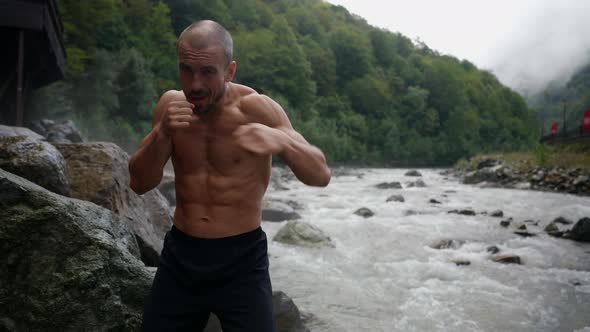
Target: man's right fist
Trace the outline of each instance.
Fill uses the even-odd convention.
[[[186,101],[172,101],[167,104],[165,109],[160,123],[160,127],[167,136],[172,136],[175,131],[180,129],[187,128],[194,122],[198,121],[199,117],[195,114],[193,112],[194,105]]]

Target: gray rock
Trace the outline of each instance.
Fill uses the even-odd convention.
[[[310,332],[304,325],[299,310],[291,298],[289,298],[284,292],[279,291],[277,292],[273,292],[273,308],[275,319],[275,323],[277,331],[286,332]]]
[[[57,122],[50,120],[45,119],[31,122],[31,127],[38,133],[46,137],[47,141],[55,144],[78,143],[84,142],[84,139],[72,120],[68,120]]]
[[[117,215],[92,203],[69,198],[52,193],[16,175],[0,170],[0,244],[2,273],[0,273],[0,308],[3,330],[26,331],[133,331],[139,329],[144,302],[154,276],[139,259],[139,251],[133,235]]]
[[[44,136],[40,135],[37,133],[27,128],[23,127],[16,127],[10,126],[0,125],[0,137],[10,137],[19,136],[28,137],[32,139],[41,140],[45,140]]]
[[[0,168],[23,177],[49,190],[62,195],[69,195],[70,192],[68,179],[66,173],[66,163],[61,153],[52,145],[44,140],[40,136],[25,128],[10,127],[2,126],[0,137]],[[12,134],[17,134],[20,136],[8,136]]]
[[[354,214],[367,218],[374,216],[374,212],[368,208],[364,207],[361,207],[354,212]]]
[[[443,203],[435,199],[431,199],[430,198],[429,203],[434,204],[441,204]]]
[[[463,209],[459,210],[454,210],[448,211],[448,213],[453,214],[457,214],[469,216],[475,216],[476,214],[476,212],[474,210],[470,209]]]
[[[297,221],[288,221],[277,233],[273,239],[275,241],[283,243],[301,246],[312,247],[333,246],[330,238],[323,233],[320,229],[308,223]]]
[[[139,196],[129,188],[129,176],[128,167],[129,155],[115,144],[110,143],[92,142],[94,143],[56,144],[66,160],[72,197],[90,201],[108,209],[124,217],[123,219],[138,239],[142,255],[142,259],[148,266],[157,266],[165,234],[170,228],[172,224],[171,209],[166,199],[156,189]]]
[[[550,222],[544,229],[544,231],[548,233],[557,232],[559,231],[559,229],[556,224],[555,222]]]
[[[408,188],[415,187],[421,188],[426,187],[426,185],[424,181],[420,179],[417,180],[413,182],[408,183],[407,186]]]
[[[486,248],[486,251],[492,254],[496,254],[501,250],[496,246],[490,246]]]
[[[309,332],[309,329],[306,328],[303,322],[301,313],[291,298],[281,291],[274,291],[272,295],[273,299],[273,311],[276,330],[279,332]],[[204,332],[222,332],[221,324],[217,316],[211,314]]]
[[[553,220],[553,223],[567,225],[573,224],[573,221],[570,220],[561,216]]]
[[[379,189],[401,189],[403,188],[400,182],[384,182],[376,185],[375,187]]]
[[[504,227],[508,227],[510,225],[511,221],[512,220],[503,220],[500,222],[500,226]]]
[[[419,171],[415,170],[410,170],[408,171],[403,175],[408,176],[417,177],[421,177],[422,175]]]
[[[459,240],[443,239],[435,242],[430,245],[431,248],[436,249],[457,249],[461,247],[465,242],[464,240]]]
[[[451,261],[458,266],[468,266],[472,263],[468,260],[459,259]]]
[[[161,181],[157,188],[160,192],[167,200],[170,206],[176,206],[176,199],[175,176],[174,172],[169,172],[165,170]]]
[[[579,220],[578,221],[573,227],[569,233],[568,237],[573,240],[577,241],[586,242],[590,242],[590,218],[586,217]]]
[[[497,182],[501,179],[496,172],[498,170],[503,166],[497,164],[496,166],[483,168],[476,171],[468,172],[463,178],[463,182],[466,184],[476,184],[482,182]]]
[[[386,199],[386,202],[392,202],[390,201],[397,202],[405,202],[405,200],[403,196],[398,194],[394,194],[396,195],[392,195]]]
[[[492,211],[490,214],[491,217],[503,217],[503,215],[504,215],[502,210],[494,210],[496,211]]]
[[[302,218],[298,213],[294,211],[294,208],[287,203],[280,200],[272,199],[264,199],[262,206],[262,220],[264,221],[279,222],[289,220],[294,220]]]

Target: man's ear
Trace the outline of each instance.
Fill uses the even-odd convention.
[[[231,61],[227,68],[225,79],[226,82],[230,82],[233,80],[235,73],[236,69],[236,65],[237,65],[235,61]]]

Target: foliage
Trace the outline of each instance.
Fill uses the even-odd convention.
[[[312,143],[323,149],[330,162],[345,162],[398,165],[414,164],[427,165],[449,164],[479,152],[518,150],[533,147],[537,134],[535,114],[519,95],[500,84],[493,74],[478,69],[467,61],[440,55],[422,42],[414,43],[403,35],[372,27],[363,19],[350,13],[343,7],[317,0],[100,0],[89,2],[59,0],[59,8],[64,25],[64,35],[68,58],[66,80],[37,91],[30,115],[75,119],[91,138],[113,139],[131,152],[149,129],[152,108],[161,92],[176,87],[175,39],[182,30],[195,20],[212,19],[224,25],[234,36],[234,56],[238,66],[235,80],[277,100],[287,111],[295,127]],[[587,90],[575,86],[582,103],[590,99]],[[583,75],[577,79],[588,83]]]

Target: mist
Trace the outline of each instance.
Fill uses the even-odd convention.
[[[530,96],[544,91],[549,85],[556,86],[563,86],[577,70],[590,63],[590,1],[580,1],[568,0],[559,2],[543,1],[543,5],[539,6],[540,1],[533,7],[520,5],[519,9],[531,9],[519,21],[507,22],[507,26],[502,29],[506,32],[496,38],[500,39],[492,42],[488,52],[478,61],[485,69],[489,69],[496,74],[500,81],[526,96]]]
[[[437,52],[468,60],[480,68],[493,72],[502,83],[525,95],[529,95],[541,92],[551,83],[555,86],[564,85],[574,72],[590,61],[590,1],[582,0],[498,0],[494,1],[478,0],[456,0],[452,1],[424,0],[415,0],[410,2],[403,0],[327,0],[331,3],[344,6],[351,12],[365,18],[369,24],[400,33],[414,40],[419,39]]]

